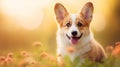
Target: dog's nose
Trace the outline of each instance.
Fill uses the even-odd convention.
[[[73,31],[72,34],[74,36],[76,36],[77,35],[77,31]]]

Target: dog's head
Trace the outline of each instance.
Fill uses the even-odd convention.
[[[71,44],[77,44],[80,40],[80,39],[85,37],[89,35],[90,33],[90,29],[89,29],[90,27],[90,23],[92,19],[93,10],[94,8],[92,3],[90,2],[89,2],[85,4],[82,9],[80,13],[76,14],[69,14],[69,12],[67,10],[62,4],[58,3],[55,5],[54,9],[57,21],[61,30],[63,31],[65,37],[69,40]]]

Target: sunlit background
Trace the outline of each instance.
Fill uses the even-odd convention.
[[[39,41],[44,45],[46,46],[49,52],[54,53],[56,52],[56,32],[57,28],[56,23],[54,12],[54,6],[56,2],[59,2],[63,4],[69,11],[69,12],[74,13],[79,12],[83,5],[88,1],[89,1],[93,2],[95,10],[94,11],[94,16],[91,27],[92,27],[92,30],[96,39],[104,46],[111,44],[111,45],[117,41],[120,41],[120,4],[119,0],[0,0],[0,54],[4,53],[8,51],[15,51],[23,49],[30,49],[33,42]]]

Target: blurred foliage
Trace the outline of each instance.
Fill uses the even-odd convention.
[[[71,12],[76,13],[84,3],[88,1],[86,0],[58,0],[60,1],[56,0],[55,1],[54,3],[52,0],[47,0],[51,3],[49,4],[46,2],[48,1],[41,3],[45,0],[35,0],[33,3],[32,0],[17,0],[23,2],[23,4],[27,5],[31,8],[31,11],[34,10],[34,9],[30,7],[36,4],[37,4],[35,8],[42,10],[41,14],[42,12],[44,15],[41,24],[36,29],[32,30],[28,30],[22,27],[18,24],[19,20],[18,21],[19,17],[22,17],[27,16],[24,18],[28,17],[29,15],[29,11],[28,13],[27,11],[28,15],[24,13],[24,10],[20,10],[23,11],[23,16],[21,15],[19,16],[19,11],[15,13],[15,9],[10,11],[9,10],[5,11],[6,6],[10,6],[12,5],[8,3],[13,1],[20,3],[15,0],[10,0],[12,1],[6,0],[0,0],[0,67],[59,67],[58,63],[57,63],[55,54],[56,52],[56,33],[57,27],[54,14],[54,5],[56,2],[60,2],[64,4],[67,9]],[[86,58],[85,63],[80,63],[80,61],[78,58],[73,62],[70,61],[69,57],[65,57],[65,66],[68,67],[118,67],[120,66],[119,61],[120,63],[120,59],[118,55],[120,55],[120,50],[119,46],[114,45],[114,42],[120,41],[120,31],[119,27],[120,23],[120,0],[89,0],[93,2],[95,9],[94,13],[101,14],[105,17],[105,23],[106,25],[103,31],[97,31],[93,29],[92,30],[96,39],[104,46],[110,45],[106,49],[108,54],[108,58],[106,59],[104,59],[104,63],[98,63],[92,62],[87,59]],[[48,5],[44,7],[38,7],[39,5],[39,3],[46,5]],[[12,7],[8,7],[11,8],[12,8],[17,5],[13,2]],[[33,19],[37,18],[39,17],[37,17],[33,15]],[[18,13],[18,16],[14,16],[14,14]],[[34,46],[29,45],[33,42]],[[3,5],[6,1],[7,5]],[[13,16],[10,12],[13,11]],[[32,20],[27,18],[26,20]],[[20,7],[21,6],[17,7],[19,9]],[[36,12],[32,13],[34,14],[35,13],[36,15]],[[99,28],[101,27],[103,26],[99,26]],[[42,43],[38,42],[41,41]],[[35,22],[33,21],[32,21],[33,23]],[[97,21],[96,24],[98,23]]]
[[[39,42],[35,42],[32,46],[32,49],[28,51],[27,50],[23,50],[13,53],[11,52],[3,56],[0,56],[0,67],[118,67],[120,66],[119,61],[120,63],[120,49],[119,45],[120,47],[120,42],[116,42],[116,46],[112,48],[109,46],[108,45],[107,50],[108,58],[102,60],[104,61],[102,63],[94,62],[93,62],[86,58],[83,64],[82,62],[81,62],[79,57],[78,57],[72,62],[68,56],[66,56],[62,59],[64,59],[64,63],[63,61],[64,64],[61,65],[57,63],[57,61],[56,56],[51,54],[47,52],[45,47],[44,46],[44,45]]]
[[[9,51],[15,51],[23,49],[29,49],[32,47],[28,44],[30,44],[35,41],[40,41],[47,46],[48,51],[52,52],[50,53],[55,53],[56,47],[56,35],[57,25],[55,19],[54,10],[54,6],[56,2],[59,2],[63,4],[71,13],[75,13],[80,10],[80,8],[88,1],[86,0],[75,0],[77,1],[71,0],[50,0],[43,2],[45,0],[37,0],[32,2],[32,0],[31,1],[27,0],[27,1],[22,0],[15,1],[17,0],[13,0],[9,2],[9,0],[0,0],[0,56],[1,55]],[[105,28],[102,29],[104,30],[99,31],[92,29],[93,32],[96,40],[102,44],[104,46],[108,45],[109,44],[113,45],[113,43],[120,40],[120,35],[119,37],[120,31],[119,27],[120,23],[119,15],[120,11],[120,4],[119,0],[89,0],[93,2],[95,8],[94,13],[99,15],[96,16],[103,15],[101,16],[105,17]],[[38,13],[37,16],[40,11],[43,15],[41,22],[40,21],[37,22],[41,23],[36,29],[30,30],[23,27],[19,24],[20,22],[18,21],[24,21],[22,20],[17,20],[21,18],[26,19],[27,26],[28,25],[29,27],[29,23],[34,23],[38,23],[33,21],[30,20],[34,20],[33,19],[36,21],[36,18],[39,18],[35,16],[34,15],[37,12],[34,12],[35,9]],[[30,18],[29,20],[29,12],[25,11],[25,10],[27,10],[27,9],[31,11],[30,12],[34,11],[33,12],[33,18]],[[41,3],[45,5],[45,7],[41,7],[39,3]],[[96,21],[95,24],[101,24],[101,23]],[[26,9],[24,7],[24,5],[29,7],[29,9],[27,7]],[[99,27],[97,28],[101,28],[103,26],[98,25]],[[97,18],[99,19],[97,20],[103,20],[101,19]],[[18,10],[16,9],[13,8],[18,8]],[[22,2],[23,4],[22,6],[21,4]],[[27,22],[28,20],[31,22]],[[2,50],[5,52],[1,52]],[[8,10],[4,10],[7,9],[8,7]],[[17,7],[18,5],[19,7],[19,8]],[[21,23],[25,24],[22,22],[21,22]],[[28,17],[27,19],[25,18]],[[20,3],[18,2],[20,1]],[[21,9],[25,9],[23,10]],[[30,13],[31,15],[32,13]],[[41,19],[37,19],[39,20]],[[13,3],[15,4],[12,4]],[[32,6],[34,7],[31,7]],[[38,10],[39,9],[41,10]],[[28,14],[25,14],[26,13]],[[21,15],[22,14],[24,15]]]

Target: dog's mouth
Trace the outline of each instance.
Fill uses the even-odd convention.
[[[77,44],[79,39],[82,37],[83,33],[80,33],[82,34],[78,37],[75,36],[71,37],[66,34],[67,38],[70,40],[73,45]]]

